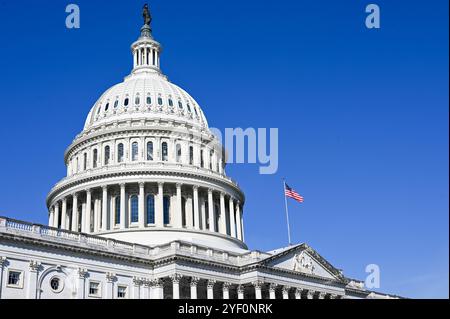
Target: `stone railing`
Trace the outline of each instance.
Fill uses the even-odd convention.
[[[5,217],[0,217],[0,233],[8,233],[16,235],[20,235],[43,240],[76,245],[77,247],[107,251],[113,253],[126,254],[132,257],[137,257],[150,260],[158,259],[175,254],[178,255],[225,263],[235,266],[239,266],[252,259],[249,254],[240,254],[217,250],[206,246],[198,245],[194,245],[190,243],[181,241],[175,241],[154,247],[120,241],[99,236],[69,231],[37,224],[16,220]]]

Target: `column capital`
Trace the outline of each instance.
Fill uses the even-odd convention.
[[[120,183],[119,185],[121,189],[124,189],[126,185],[126,183]]]
[[[274,291],[275,291],[278,285],[279,284],[274,283],[270,283],[269,286],[269,290]]]
[[[304,289],[300,288],[295,288],[295,296],[301,296],[301,294]]]
[[[223,282],[223,290],[229,290],[230,288],[233,284],[229,282]]]
[[[75,192],[70,195],[74,198],[78,198],[78,194],[79,193]]]
[[[40,269],[41,265],[41,263],[33,260],[30,260],[29,264],[29,268],[31,272],[36,272]]]
[[[157,288],[161,288],[163,286],[163,282],[162,279],[158,278],[156,278],[149,281],[151,282],[151,286]]]
[[[316,291],[308,290],[307,295],[307,299],[313,299],[315,292]]]
[[[192,287],[196,287],[201,279],[198,277],[191,277],[190,282],[190,286]]]
[[[169,276],[169,277],[173,283],[179,283],[181,280],[183,276],[179,274],[173,274]]]
[[[78,268],[77,272],[80,279],[82,279],[86,278],[86,277],[88,273],[87,269],[79,268]]]
[[[289,293],[289,292],[291,288],[290,286],[283,286],[282,289],[283,295],[285,293]]]
[[[115,273],[108,272],[107,274],[106,272],[106,279],[108,283],[112,283],[112,282],[116,281],[117,278]]]
[[[138,184],[140,188],[144,188],[145,186],[145,182],[139,182]]]
[[[226,193],[222,191],[220,191],[220,197],[223,198],[226,196]]]
[[[85,192],[90,194],[92,191],[92,189],[91,188],[87,188],[86,187]]]
[[[147,288],[151,287],[152,285],[152,283],[150,279],[148,278],[144,278],[142,279],[143,281],[143,285]]]
[[[164,182],[158,182],[157,185],[158,183],[158,187],[163,187],[164,186]]]
[[[184,185],[182,183],[176,183],[176,188],[180,188]]]
[[[338,295],[336,294],[330,294],[330,299],[338,299]]]
[[[192,186],[194,191],[198,191],[199,187],[200,186],[194,185]]]
[[[207,192],[208,190],[208,195],[212,194],[214,191],[212,188],[208,188]]]
[[[104,191],[108,189],[108,185],[103,185],[102,188],[103,192]]]
[[[328,293],[320,292],[319,295],[319,299],[324,299],[327,294]]]
[[[0,256],[0,267],[1,267],[5,266],[7,262],[7,258],[2,256]]]
[[[237,288],[237,293],[240,294],[244,293],[245,287],[242,285],[238,285]]]
[[[212,279],[209,279],[207,282],[207,287],[209,288],[213,288],[217,281]]]
[[[67,202],[67,197],[64,197],[62,200],[63,204],[66,204]]]
[[[141,286],[143,282],[141,278],[137,277],[133,277],[133,284],[136,288],[137,287]]]
[[[264,283],[264,282],[260,280],[255,280],[257,281],[252,282],[252,285],[257,289],[261,289],[261,288]]]

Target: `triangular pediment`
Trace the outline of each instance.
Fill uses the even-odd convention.
[[[276,268],[308,275],[335,280],[346,281],[340,270],[337,269],[329,263],[314,250],[305,244],[302,244],[278,251],[273,251],[273,255],[262,262],[267,267]]]

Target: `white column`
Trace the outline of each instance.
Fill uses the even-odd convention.
[[[102,189],[102,228],[101,226],[102,231],[107,231],[108,229],[108,190],[107,186],[103,186]]]
[[[106,295],[106,299],[114,299],[114,283],[116,279],[116,278],[115,274],[111,273],[107,273],[106,276]]]
[[[139,278],[135,277],[133,279],[133,299],[140,299],[140,290],[141,280]]]
[[[229,213],[230,227],[230,231],[231,237],[237,238],[236,237],[236,223],[234,207],[234,200],[231,196],[230,198],[229,203]]]
[[[275,292],[277,285],[275,284],[270,284],[269,289],[269,299],[276,299],[276,295]]]
[[[2,298],[3,282],[4,274],[4,270],[6,265],[6,261],[7,261],[6,257],[0,256],[0,301]]]
[[[61,229],[67,230],[67,200],[65,197],[62,201],[62,206],[61,223]]]
[[[180,281],[182,277],[181,275],[175,274],[170,277],[171,281],[172,279],[173,290],[173,294],[172,298],[175,299],[180,299]]]
[[[81,219],[81,231],[82,233],[86,233],[86,203],[84,203],[82,204]]]
[[[231,283],[224,282],[223,285],[223,299],[226,300],[230,299],[229,294],[229,289],[231,285]]]
[[[85,279],[87,275],[87,270],[85,269],[79,268],[78,271],[77,293],[77,299],[85,299]]]
[[[186,225],[188,229],[193,229],[193,201],[191,196],[186,202]]]
[[[158,186],[157,204],[156,206],[155,223],[157,227],[164,227],[164,207],[163,203],[164,189],[164,183],[160,182],[159,181]]]
[[[152,295],[151,294],[151,281],[147,279],[146,278],[143,284],[144,288],[143,297],[143,299],[151,299]]]
[[[158,279],[154,281],[154,291],[153,295],[154,299],[162,299],[164,298],[163,291],[163,284],[162,280]]]
[[[236,214],[237,234],[237,238],[242,241],[243,240],[242,235],[242,227],[241,220],[242,218],[240,208],[240,203],[241,202],[237,201],[236,206]]]
[[[258,281],[254,282],[253,284],[255,291],[255,299],[262,299],[262,282]]]
[[[37,281],[39,269],[41,265],[41,264],[35,261],[30,261],[29,268],[28,280],[27,289],[27,293],[26,298],[29,299],[36,299],[37,297]]]
[[[214,299],[213,289],[216,282],[215,280],[208,280],[207,285],[207,299]]]
[[[314,296],[315,292],[310,290],[307,292],[307,299],[314,299]]]
[[[100,213],[99,208],[99,202],[98,198],[95,198],[94,201],[94,233],[97,233],[99,230],[99,217]]]
[[[144,228],[146,223],[145,222],[145,184],[146,183],[143,182],[139,183],[139,206],[138,210],[139,216],[139,226],[140,228]]]
[[[59,222],[59,202],[57,202],[55,203],[54,212],[54,223],[53,227],[58,228]]]
[[[120,184],[120,229],[125,229],[126,227],[126,192],[125,194],[126,188],[125,190],[126,186],[124,183]]]
[[[318,298],[319,299],[325,299],[325,297],[326,293],[320,292]]]
[[[198,186],[193,186],[193,198],[194,216],[194,229],[199,230],[200,228],[199,208],[198,191]]]
[[[302,290],[298,288],[296,288],[295,291],[295,299],[301,299],[301,292]]]
[[[289,299],[289,291],[290,287],[285,287],[287,286],[283,287],[282,291],[283,299]]]
[[[226,220],[225,213],[226,215],[225,204],[225,194],[221,192],[220,195],[220,224],[219,226],[221,235],[222,234],[227,235]]]
[[[240,285],[237,288],[238,299],[244,299],[244,287]]]
[[[206,212],[205,199],[202,197],[200,197],[200,208],[202,219],[201,224],[201,228],[202,230],[206,230],[207,221],[206,220]]]
[[[54,210],[52,206],[49,210],[49,217],[48,226],[51,227],[53,226],[53,224]]]
[[[197,299],[197,289],[198,283],[200,279],[196,277],[194,277],[191,279],[190,286],[190,299]]]
[[[176,196],[177,205],[176,206],[174,227],[177,228],[182,228],[182,210],[183,212],[182,205],[182,189],[181,191],[182,184],[178,183],[176,185],[177,198]]]
[[[91,231],[90,225],[91,221],[92,199],[92,194],[90,189],[89,188],[86,192],[86,203],[85,222],[85,231],[86,233],[90,233]]]
[[[75,192],[75,194],[73,194],[72,208],[72,228],[71,226],[72,231],[77,232],[78,232],[78,223],[79,219],[78,204],[78,196]]]
[[[215,222],[216,219],[214,210],[213,195],[213,191],[212,189],[208,189],[208,203],[209,221],[209,230],[212,232],[217,232]]]

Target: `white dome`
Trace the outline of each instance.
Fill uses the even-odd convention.
[[[168,81],[166,77],[160,73],[150,72],[142,72],[144,73],[132,74],[126,78],[123,82],[116,85],[107,90],[98,100],[92,108],[86,120],[84,128],[85,130],[95,126],[100,126],[113,121],[141,118],[149,119],[160,118],[176,121],[183,121],[195,126],[207,128],[208,124],[203,112],[196,101],[185,91],[176,85]]]

